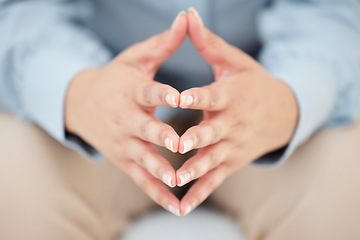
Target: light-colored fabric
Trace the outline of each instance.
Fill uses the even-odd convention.
[[[0,239],[13,240],[23,239],[36,240],[87,240],[91,239],[106,240],[114,240],[137,218],[155,206],[151,199],[146,196],[129,178],[108,161],[103,161],[99,163],[94,163],[85,159],[76,153],[66,148],[52,138],[43,131],[33,125],[20,121],[9,115],[0,112]]]
[[[218,190],[212,195],[212,199],[215,204],[230,214],[243,228],[248,240],[302,240],[306,239],[327,240],[337,240],[341,239],[352,240],[360,240],[360,176],[359,172],[360,166],[360,120],[355,125],[348,128],[327,130],[318,133],[296,151],[282,167],[275,169],[263,169],[250,166],[245,168],[226,180]]]
[[[86,153],[94,158],[100,154],[84,142],[74,138],[66,138],[63,119],[64,101],[68,84],[77,73],[84,69],[105,64],[115,55],[134,43],[141,41],[168,28],[178,12],[192,5],[197,9],[208,27],[227,41],[254,56],[259,51],[259,61],[275,76],[287,83],[293,90],[299,102],[300,108],[300,121],[296,132],[285,154],[272,155],[267,159],[262,159],[256,163],[270,164],[275,162],[282,163],[293,151],[319,128],[330,125],[342,125],[350,122],[358,116],[360,105],[360,66],[360,2],[356,0],[283,0],[274,1],[264,0],[200,0],[196,1],[130,0],[117,1],[109,0],[22,0],[2,0],[0,4],[0,30],[1,34],[0,55],[0,106],[39,125],[57,140],[81,153]],[[213,76],[211,70],[188,40],[172,58],[163,64],[158,79],[182,89],[211,83]]]
[[[164,211],[159,211],[148,215],[135,223],[126,233],[123,240],[140,240],[144,239],[149,240],[218,240],[224,239],[229,240],[245,240],[240,228],[228,217],[223,214],[216,212],[206,208],[200,208],[185,217],[178,217]]]
[[[56,239],[75,239],[79,240],[98,239],[115,239],[129,227],[131,223],[153,208],[154,204],[134,183],[113,165],[107,161],[95,164],[81,157],[76,153],[64,147],[38,128],[33,125],[20,121],[9,115],[0,113],[0,239]],[[360,239],[360,230],[358,226],[360,219],[360,179],[359,175],[360,163],[360,121],[355,126],[345,129],[334,129],[318,133],[309,142],[298,149],[295,153],[281,168],[269,170],[252,167],[247,167],[231,177],[214,193],[210,200],[239,224],[247,235],[247,240],[290,240],[317,239],[336,240],[340,239],[353,240]],[[168,226],[162,225],[165,231]]]

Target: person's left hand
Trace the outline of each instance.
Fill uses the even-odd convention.
[[[286,84],[270,75],[262,66],[249,56],[237,48],[230,45],[207,29],[194,9],[189,9],[188,20],[188,34],[193,44],[205,60],[212,66],[215,77],[215,82],[209,86],[189,89],[181,93],[180,102],[180,108],[202,109],[204,113],[204,119],[200,124],[189,129],[181,136],[179,146],[180,153],[185,153],[193,149],[200,149],[196,155],[183,164],[181,168],[177,170],[177,185],[182,186],[193,180],[198,179],[181,201],[180,211],[182,215],[186,215],[206,199],[228,176],[266,153],[280,148],[288,144],[295,130],[298,119],[298,107],[296,99],[292,91]]]

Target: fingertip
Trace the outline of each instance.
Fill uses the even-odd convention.
[[[178,152],[179,148],[179,137],[176,132],[172,129],[172,133],[170,133],[165,137],[164,142],[164,146],[169,150],[174,153]]]
[[[170,137],[166,137],[164,143],[166,148],[171,151],[175,153],[176,151],[174,146],[174,142]]]
[[[177,186],[177,178],[176,171],[173,169],[171,169],[171,180],[169,185],[168,186],[172,188],[175,188],[173,187]]]
[[[194,103],[194,99],[193,95],[189,94],[181,94],[180,96],[179,107],[182,108],[187,108],[192,107],[190,106]]]
[[[187,15],[185,11],[181,11],[177,16],[173,22],[170,28],[170,33],[168,37],[168,43],[169,43],[171,47],[170,46],[171,49],[179,47],[182,44],[186,37],[187,33],[188,24],[187,23]]]
[[[169,169],[166,169],[160,170],[160,175],[159,179],[170,188],[174,188],[176,185],[176,181],[177,181],[176,177],[176,173],[174,169],[173,170],[171,166],[169,166]]]
[[[180,141],[179,148],[179,152],[182,154],[184,154],[192,150],[194,146],[194,141],[192,139],[188,139],[184,141]]]
[[[180,207],[180,212],[181,216],[187,216],[192,210],[193,212],[193,208],[192,205],[188,204],[181,204]]]
[[[174,204],[169,204],[167,210],[173,214],[177,216],[181,216],[180,212],[180,208],[173,205]]]
[[[173,94],[166,94],[165,98],[165,102],[171,107],[172,107],[176,108],[178,105],[178,103],[176,101],[176,96]]]
[[[181,216],[180,205],[180,200],[173,195],[172,195],[170,199],[169,198],[167,206],[163,207],[166,209],[170,212],[177,216]]]
[[[171,26],[171,30],[174,30],[177,26],[177,24],[181,21],[184,16],[186,16],[186,12],[184,11],[180,11],[174,20]]]
[[[165,172],[166,173],[163,173],[161,178],[163,182],[167,185],[171,187],[172,183],[171,184],[172,179],[169,173]]]
[[[175,108],[179,106],[179,102],[180,94],[177,90],[172,87],[168,85],[164,85],[165,88],[163,90],[164,93],[163,97],[164,95],[165,104],[171,107]]]
[[[189,15],[193,15],[200,25],[204,25],[202,19],[197,11],[194,7],[189,7],[188,10]]]
[[[187,184],[191,180],[191,176],[189,172],[190,171],[180,171],[183,173],[177,174],[177,186],[180,187],[181,187]]]
[[[176,184],[179,188],[181,183],[180,175],[178,174],[178,170],[176,173]]]
[[[171,185],[167,185],[171,188],[173,188],[177,186],[176,182],[177,184],[176,180],[177,181],[176,177],[175,176],[171,182]]]
[[[199,14],[198,13],[193,7],[189,7],[188,10],[188,28],[189,36],[193,43],[197,46],[201,45],[202,42],[203,44],[203,33],[202,35],[204,24]]]

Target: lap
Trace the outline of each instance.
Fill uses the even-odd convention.
[[[261,239],[267,240],[298,239],[360,239],[360,230],[358,226],[360,219],[360,177],[359,173],[360,165],[360,122],[348,128],[324,130],[316,134],[293,154],[283,166],[275,169],[266,169],[253,166],[249,166],[239,171],[224,182],[221,187],[212,194],[212,201],[232,215],[237,222],[242,226],[250,240]]]
[[[61,145],[37,127],[31,124],[20,121],[8,114],[0,113],[0,210],[1,214],[0,221],[0,239],[115,239],[137,216],[142,214],[154,205],[150,199],[123,173],[108,161],[105,160],[99,163],[93,163]]]
[[[108,161],[93,163],[64,147],[34,125],[17,120],[8,114],[0,113],[0,213],[0,239],[36,238],[41,239],[113,239],[131,224],[133,220],[154,206],[151,200],[124,174]],[[283,166],[275,169],[264,169],[252,166],[246,167],[229,178],[211,197],[212,201],[230,214],[246,232],[249,240],[262,239],[266,240],[297,239],[359,239],[360,235],[357,225],[360,220],[360,184],[358,172],[360,168],[360,149],[358,145],[360,141],[360,122],[349,128],[326,130],[317,134],[297,150]]]

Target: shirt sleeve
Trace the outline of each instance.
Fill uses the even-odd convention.
[[[276,166],[282,163],[303,143],[316,131],[324,127],[344,125],[353,122],[358,116],[360,108],[360,2],[355,0],[278,0],[270,4],[259,13],[258,23],[260,36],[263,46],[259,56],[259,62],[274,76],[286,83],[293,91],[297,99],[300,111],[298,125],[290,143],[284,148],[266,155],[254,162],[258,164]]]
[[[45,0],[41,1],[13,1],[0,1],[0,4],[0,90],[0,108],[8,110],[25,119],[38,125],[63,144],[78,151],[84,155],[96,158],[102,157],[97,151],[76,136],[66,134],[64,123],[64,101],[68,85],[74,76],[82,70],[103,65],[111,59],[111,55],[109,51],[96,36],[84,25],[93,13],[90,1]]]

